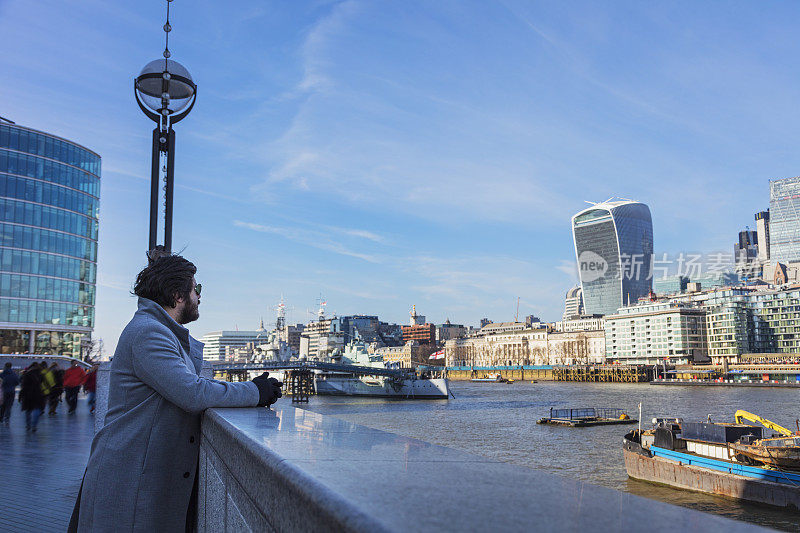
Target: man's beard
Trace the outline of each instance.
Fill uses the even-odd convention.
[[[196,320],[199,318],[199,305],[193,302],[189,299],[184,307],[181,311],[178,322],[180,324],[186,324]]]

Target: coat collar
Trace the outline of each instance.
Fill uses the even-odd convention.
[[[136,314],[147,315],[153,318],[170,329],[181,343],[186,353],[190,353],[190,337],[188,329],[177,323],[166,311],[162,306],[151,300],[139,296],[138,301],[138,309]]]

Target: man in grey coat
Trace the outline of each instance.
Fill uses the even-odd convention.
[[[95,435],[83,482],[70,525],[70,531],[174,531],[191,530],[193,521],[191,506],[199,452],[200,415],[206,408],[268,406],[281,396],[281,383],[265,373],[249,382],[231,383],[207,379],[198,375],[202,365],[202,343],[191,337],[184,325],[199,318],[200,286],[195,279],[196,268],[191,262],[177,255],[164,255],[152,261],[137,277],[134,292],[139,298],[137,312],[122,332],[111,364],[108,405],[104,427]]]

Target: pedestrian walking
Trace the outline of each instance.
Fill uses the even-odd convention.
[[[68,414],[73,414],[77,408],[78,394],[82,385],[83,385],[87,375],[76,361],[72,361],[71,366],[65,371],[63,381],[66,402],[68,406]]]
[[[86,375],[83,387],[88,396],[88,402],[90,409],[90,413],[94,413],[96,401],[96,381],[98,366],[95,363]]]
[[[21,377],[21,387],[19,398],[22,409],[25,413],[26,429],[36,433],[39,418],[45,407],[46,396],[43,390],[43,377],[41,365],[34,363],[25,370]]]
[[[152,257],[149,265],[138,274],[133,292],[139,297],[138,309],[121,334],[111,365],[107,416],[104,425],[94,437],[87,467],[68,531],[192,531],[196,515],[196,474],[199,457],[200,414],[209,407],[250,407],[270,405],[281,396],[281,383],[265,373],[249,382],[235,383],[222,382],[200,376],[203,344],[192,337],[184,325],[198,319],[201,287],[195,280],[196,266],[177,254]]]
[[[39,370],[41,378],[41,389],[44,396],[46,402],[48,398],[55,385],[55,379],[51,371],[50,371],[46,361],[42,361],[39,365]]]
[[[8,425],[10,421],[10,416],[14,402],[15,390],[20,382],[18,375],[13,371],[11,362],[6,362],[2,373],[0,373],[0,379],[2,379],[2,406],[0,406],[0,422],[4,423]]]
[[[49,371],[53,377],[54,384],[48,397],[49,407],[49,415],[52,416],[56,415],[57,406],[61,401],[61,396],[63,392],[63,371],[54,361],[49,368]]]

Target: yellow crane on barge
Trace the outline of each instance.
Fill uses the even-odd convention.
[[[793,432],[769,420],[744,410],[737,410],[734,416],[736,424],[741,424],[743,419],[748,420],[755,423],[759,423],[766,427],[775,431],[785,436],[792,436]]]

